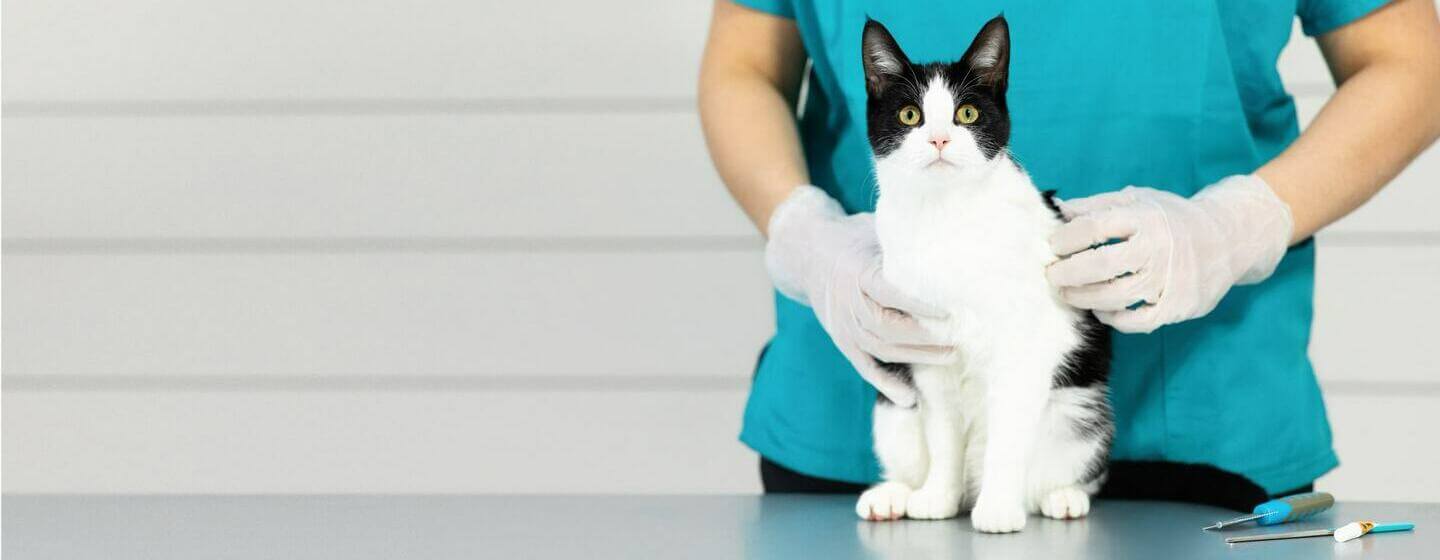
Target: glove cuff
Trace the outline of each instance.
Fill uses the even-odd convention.
[[[1222,221],[1229,234],[1229,241],[1234,249],[1234,270],[1238,275],[1236,285],[1254,284],[1263,281],[1273,273],[1286,253],[1293,230],[1293,217],[1289,208],[1262,178],[1254,174],[1230,176],[1200,191],[1193,200],[1211,208],[1215,216]]]
[[[846,214],[839,203],[822,190],[812,185],[799,185],[772,212],[767,225],[768,236],[765,253],[766,267],[773,284],[783,295],[800,303],[809,305],[805,280],[810,277],[809,271],[814,265],[818,257],[816,253],[820,248],[814,241],[823,225],[843,219]]]

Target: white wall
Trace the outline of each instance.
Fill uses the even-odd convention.
[[[8,1],[4,8],[4,491],[12,492],[749,492],[758,490],[753,456],[735,441],[750,368],[772,322],[758,241],[711,171],[692,108],[692,89],[709,3],[642,0],[555,8],[534,3],[286,1],[236,3],[135,0],[124,3]],[[1345,466],[1321,483],[1347,499],[1440,499],[1431,429],[1440,419],[1440,384],[1429,319],[1440,314],[1440,223],[1432,216],[1439,205],[1440,152],[1433,150],[1375,201],[1322,236],[1314,347]],[[1282,65],[1308,120],[1332,89],[1312,42],[1296,41]]]

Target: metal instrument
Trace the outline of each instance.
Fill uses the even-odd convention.
[[[1220,522],[1204,528],[1204,530],[1220,530],[1237,524],[1253,521],[1262,526],[1276,525],[1306,518],[1327,510],[1334,505],[1334,496],[1325,492],[1313,492],[1284,497],[1268,501],[1256,506],[1252,514]]]

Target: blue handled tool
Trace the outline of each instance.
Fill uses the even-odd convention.
[[[1325,492],[1314,492],[1299,494],[1271,500],[1258,505],[1253,509],[1253,514],[1219,522],[1203,529],[1206,530],[1220,530],[1241,523],[1256,521],[1258,525],[1265,526],[1281,524],[1306,518],[1327,510],[1334,505],[1334,496]]]

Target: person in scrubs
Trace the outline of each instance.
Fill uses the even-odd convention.
[[[767,240],[767,268],[805,301],[775,294],[777,330],[759,359],[740,439],[761,455],[761,478],[766,492],[856,492],[879,478],[869,430],[877,388],[898,402],[915,397],[873,362],[944,362],[956,349],[920,330],[913,315],[934,312],[883,282],[871,219],[874,185],[866,131],[860,32],[868,16],[884,24],[916,62],[956,60],[983,23],[1003,11],[1011,29],[1010,102],[1013,153],[1042,189],[1057,189],[1068,220],[1050,241],[1060,259],[1045,272],[1064,300],[1095,314],[1116,330],[1111,382],[1117,429],[1104,496],[1195,501],[1244,509],[1275,495],[1301,490],[1338,464],[1321,395],[1307,352],[1312,316],[1316,232],[1362,205],[1440,135],[1440,25],[1433,0],[1210,0],[1079,2],[718,0],[699,79],[699,104],[709,149],[722,180]],[[1338,89],[1304,133],[1275,64],[1298,16],[1304,33],[1317,38]],[[796,201],[809,185],[816,186],[842,207]]]

